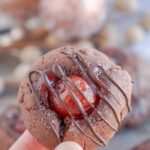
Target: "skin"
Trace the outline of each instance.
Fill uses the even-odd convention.
[[[27,131],[25,131],[22,135],[14,144],[15,145],[11,145],[13,146],[8,150],[34,150],[32,149],[41,150],[49,150],[47,149],[38,143],[36,139],[33,138],[31,134]]]
[[[41,150],[48,150],[48,149],[39,144],[37,140],[34,138],[33,137],[30,133],[26,130],[22,135],[12,146],[9,150],[34,150],[32,149]],[[60,150],[64,150],[64,149],[65,148],[61,145],[63,144],[58,145],[59,148],[57,149],[57,148],[57,146],[55,150],[59,150],[58,149]],[[74,148],[78,150],[81,150],[81,148],[80,148],[76,145],[74,145]],[[66,150],[69,150],[70,149],[69,144],[67,147],[69,148],[65,149]]]

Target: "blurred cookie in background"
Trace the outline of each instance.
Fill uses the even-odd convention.
[[[0,129],[0,149],[3,150],[8,150],[10,146],[14,143],[14,140],[2,129]]]
[[[148,12],[144,14],[141,19],[141,24],[144,29],[148,31],[150,31],[150,11],[148,14]]]
[[[116,10],[123,12],[130,13],[137,11],[137,10],[139,6],[138,0],[115,0],[114,3]]]
[[[5,84],[5,91],[8,90],[16,90],[14,91],[18,90],[19,85],[23,78],[25,73],[27,73],[30,67],[31,66],[27,63],[21,63],[17,65],[11,73],[11,75],[7,75],[4,80]]]
[[[48,32],[43,25],[38,25],[31,28],[29,26],[25,25],[23,26],[18,26],[14,27],[7,32],[0,36],[0,54],[8,52],[11,50],[16,49],[20,49],[21,51],[24,47],[32,45],[36,45],[38,47],[45,45],[45,43],[44,41],[48,35]]]
[[[89,40],[83,40],[78,42],[77,41],[76,46],[80,49],[84,49],[85,47],[88,48],[94,49],[95,47],[93,43]]]
[[[46,23],[46,25],[50,31],[51,32],[62,39],[69,40],[82,39],[86,39],[97,33],[100,29],[106,17],[106,0],[60,0],[62,1],[56,0],[42,0],[40,3],[40,15]]]
[[[41,49],[37,46],[33,45],[29,45],[25,47],[24,47],[20,53],[19,57],[21,61],[26,63],[31,64],[37,60],[42,54]]]
[[[137,99],[132,98],[135,100],[132,105],[132,109],[133,109],[131,113],[127,116],[125,124],[126,127],[133,128],[138,126],[144,123],[144,122],[149,120],[150,118],[150,95],[146,96],[141,96]]]
[[[5,88],[5,82],[3,78],[3,77],[0,76],[0,96],[2,94]]]
[[[150,85],[148,81],[150,81],[150,73],[149,66],[150,64],[146,62],[146,61],[139,57],[138,56],[137,61],[136,78],[134,82],[134,87],[133,100],[133,111],[128,115],[126,124],[124,124],[128,127],[136,127],[140,125],[144,122],[149,120],[150,118]],[[135,59],[136,58],[133,58],[133,62]]]
[[[21,82],[23,78],[25,73],[27,73],[30,67],[30,65],[26,63],[21,63],[17,65],[12,74],[13,79],[15,83],[20,84],[20,82]]]
[[[37,16],[38,12],[38,4],[39,0],[1,0],[0,3],[0,11],[4,12],[16,19],[19,20],[21,20],[22,21],[34,16]]]
[[[0,150],[5,150],[9,148],[19,137],[25,130],[25,127],[21,117],[21,115],[19,107],[14,105],[12,105],[8,107],[7,108],[3,113],[3,114],[0,115],[0,123],[1,121],[0,126]]]
[[[101,50],[103,51],[101,52],[104,52],[112,61],[118,65],[119,65],[123,68],[129,72],[132,77],[132,80],[134,80],[136,75],[136,60],[135,58],[133,62],[133,53],[129,53],[128,51],[120,49],[121,48],[105,48]]]
[[[150,150],[150,139],[148,140],[140,145],[139,145],[131,150]]]
[[[125,36],[128,43],[130,44],[139,42],[143,40],[144,38],[144,31],[141,26],[140,26],[136,24],[134,25],[132,25],[129,27],[128,28],[125,32]]]
[[[103,26],[101,31],[94,37],[93,41],[97,46],[100,49],[111,47],[118,47],[122,41],[121,42],[122,38],[121,40],[121,34],[119,34],[119,31],[117,25],[111,22],[107,22],[109,23],[104,24],[104,26]]]
[[[144,122],[150,118],[150,86],[148,82],[146,82],[150,80],[150,76],[149,63],[146,62],[141,58],[135,54],[128,51],[123,50],[116,48],[109,48],[102,50],[102,51],[110,57],[115,63],[119,65],[123,68],[125,69],[131,74],[133,82],[133,91],[132,100],[133,98],[132,104],[132,108],[133,108],[131,112],[128,116],[125,122],[125,126],[128,127],[135,127],[140,125]]]
[[[48,34],[45,39],[44,41],[44,45],[48,52],[49,49],[54,49],[58,47],[60,47],[68,44],[66,43],[68,42],[64,41],[66,39],[61,39],[56,35],[52,34]]]

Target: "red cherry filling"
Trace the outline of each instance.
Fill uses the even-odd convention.
[[[66,108],[62,105],[57,98],[51,95],[53,94],[47,94],[47,91],[44,84],[41,87],[42,92],[41,93],[46,99],[50,100],[50,102],[51,104],[52,102],[54,111],[58,113],[61,117],[65,118],[65,117],[69,116],[68,110],[75,118],[82,118],[83,116],[83,115],[80,109],[76,103],[75,103],[73,98],[68,88],[64,83],[63,81],[59,80],[54,76],[53,77],[51,73],[47,73],[47,76],[51,84],[55,90],[57,90]],[[97,102],[97,97],[93,90],[83,78],[78,75],[70,75],[66,77],[70,78],[74,83],[75,83],[78,88],[83,94],[83,95],[76,89],[72,86],[74,85],[68,84],[69,88],[76,96],[81,103],[83,108],[84,108],[84,111],[89,114],[91,113],[93,109],[91,108],[90,103],[94,105],[95,106]],[[67,107],[67,111],[66,109]]]
[[[81,103],[83,108],[84,108],[85,112],[89,113],[91,112],[91,108],[90,103],[91,103],[95,105],[96,101],[96,96],[94,92],[91,87],[87,84],[88,83],[79,76],[77,75],[69,75],[68,78],[69,78],[73,81],[83,94],[83,95],[71,85],[69,86],[73,93],[77,96]],[[79,107],[78,106],[74,101],[71,95],[71,94],[68,89],[62,81],[59,81],[57,84],[57,85],[59,88],[58,90],[60,97],[63,101],[65,105],[74,117],[82,117],[82,114]],[[54,105],[55,111],[58,113],[63,117],[65,117],[69,115],[65,108],[54,98],[52,100]]]

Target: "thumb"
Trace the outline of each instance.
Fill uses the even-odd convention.
[[[47,149],[38,143],[38,141],[34,138],[33,137],[30,133],[26,130],[23,134],[12,146],[9,150],[35,150],[33,149],[40,150],[49,150]],[[83,149],[80,145],[75,142],[69,141],[65,141],[67,142],[64,142],[59,145],[54,149],[56,150],[83,150]]]
[[[83,150],[83,149],[80,145],[75,142],[71,141],[68,141],[64,142],[59,145],[54,149],[56,150]]]
[[[30,133],[26,130],[22,135],[12,146],[9,150],[35,150],[33,149],[40,150],[49,150],[47,149],[38,143],[38,141],[34,138],[33,137]]]

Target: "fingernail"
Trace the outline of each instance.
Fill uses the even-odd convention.
[[[54,149],[56,150],[83,150],[83,149],[78,143],[70,141],[65,141],[67,142],[64,142],[59,145]]]

